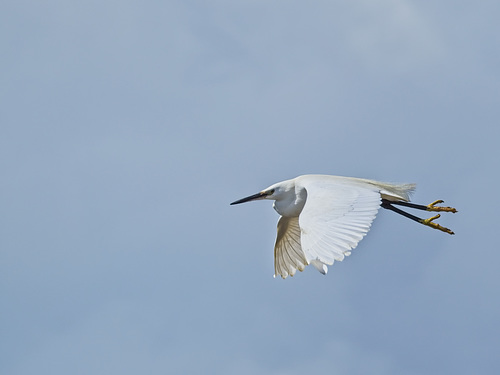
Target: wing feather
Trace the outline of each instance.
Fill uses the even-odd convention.
[[[307,199],[299,218],[299,223],[301,231],[301,244],[308,263],[314,262],[325,265],[331,265],[336,261],[342,261],[367,233],[380,207],[381,201],[380,187],[369,184],[346,184],[343,180],[333,179],[328,181],[315,179],[311,177],[300,180],[300,182],[307,192]]]
[[[275,258],[275,276],[278,275],[285,279],[288,275],[293,276],[298,268],[301,272],[308,263],[301,246],[301,231],[299,225],[298,217],[280,217],[278,224],[274,258]]]

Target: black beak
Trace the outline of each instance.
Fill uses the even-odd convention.
[[[259,193],[237,200],[229,204],[232,205],[239,204],[254,200],[263,198],[268,195],[264,192],[259,192]]]

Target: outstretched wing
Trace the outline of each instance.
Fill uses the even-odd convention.
[[[327,265],[332,265],[335,260],[342,261],[368,232],[381,204],[381,196],[378,187],[371,187],[361,183],[357,184],[340,179],[333,178],[327,180],[311,177],[300,182],[307,192],[307,199],[304,207],[299,217],[299,223],[301,231],[301,244],[308,263],[312,263],[320,272],[327,273]]]
[[[301,247],[301,233],[298,221],[298,217],[280,217],[277,229],[277,236],[274,253],[275,263],[275,276],[278,275],[285,279],[288,275],[293,276],[298,268],[301,272],[308,263]]]

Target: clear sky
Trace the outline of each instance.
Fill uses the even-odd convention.
[[[500,80],[500,2],[379,0],[327,1],[220,0],[210,1],[21,1],[4,1],[0,7],[0,213],[0,373],[7,375],[42,374],[309,374],[498,374],[500,367],[500,326],[498,221]],[[434,230],[382,209],[367,236],[344,262],[335,264],[324,277],[311,267],[287,280],[273,279],[273,248],[278,217],[268,201],[229,207],[232,201],[254,193],[278,181],[309,173],[333,174],[419,184],[412,200],[425,205],[438,198],[459,209],[459,214],[444,214],[439,222],[457,232],[454,237]]]

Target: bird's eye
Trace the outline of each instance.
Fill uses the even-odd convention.
[[[268,195],[270,195],[274,194],[275,190],[276,189],[271,189],[267,191]]]

